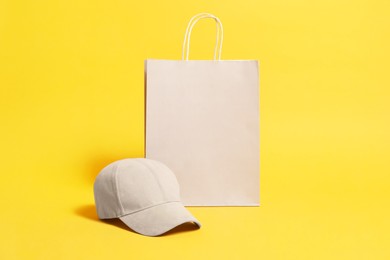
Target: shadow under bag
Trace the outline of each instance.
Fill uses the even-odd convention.
[[[181,195],[183,203],[188,206],[259,206],[259,198],[260,153],[259,126],[259,69],[257,60],[221,60],[221,53],[223,38],[223,28],[220,20],[214,15],[203,13],[193,17],[190,21],[184,38],[182,60],[146,60],[145,65],[146,83],[146,158],[157,160],[167,165],[176,175],[181,188]],[[214,56],[214,60],[188,60],[191,33],[194,26],[200,19],[210,18],[216,21],[217,29],[217,38]]]

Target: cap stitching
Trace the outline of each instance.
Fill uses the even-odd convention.
[[[115,194],[119,204],[121,211],[122,214],[124,212],[124,208],[123,208],[121,200],[118,192],[118,188],[117,175],[118,165],[115,165],[114,176],[114,182],[115,182],[113,186],[114,186]]]
[[[142,165],[143,165],[143,167],[147,168],[150,173],[152,173],[153,176],[155,181],[158,185],[160,189],[161,196],[165,199],[167,199],[165,194],[163,193],[163,189],[161,184],[158,179],[159,178],[156,178],[153,170],[146,164],[142,163],[137,159],[135,161]]]
[[[166,171],[167,167],[169,171],[171,172],[171,171],[166,165],[162,163],[158,163],[157,161],[154,161],[154,165],[157,166],[158,170],[159,168],[161,172]],[[180,187],[175,175],[174,175],[173,171],[172,173],[174,178],[173,178],[175,182],[177,185],[178,190],[178,194],[179,198],[181,197],[180,194]],[[166,198],[166,196],[164,193],[164,197]]]
[[[145,207],[141,209],[138,209],[129,213],[124,214],[119,216],[119,218],[122,217],[136,213],[144,210],[158,206],[165,204],[178,202],[181,203],[181,201],[168,201],[170,202],[165,202],[158,204],[150,206]]]

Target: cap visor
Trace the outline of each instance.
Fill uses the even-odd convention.
[[[129,227],[133,230],[141,234],[148,236],[157,236],[162,234],[182,224],[187,222],[191,222],[195,223],[199,228],[201,225],[197,219],[193,217],[189,211],[179,202],[170,202],[155,206],[130,214],[118,218],[122,221]]]

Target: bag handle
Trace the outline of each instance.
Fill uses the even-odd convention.
[[[211,14],[207,13],[201,13],[192,17],[188,23],[183,43],[182,52],[182,60],[188,60],[190,47],[190,39],[193,28],[198,21],[202,19],[209,18],[214,19],[216,23],[216,42],[214,50],[214,60],[221,60],[221,56],[223,39],[223,27],[221,22],[219,18]],[[218,55],[217,57],[217,53],[218,51]]]

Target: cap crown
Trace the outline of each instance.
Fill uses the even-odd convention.
[[[153,160],[141,158],[137,159],[124,159],[110,164],[103,169],[96,178],[94,185],[94,193],[98,216],[102,219],[107,218],[115,218],[129,214],[151,207],[161,204],[174,201],[180,201],[179,186],[175,176],[171,170],[163,164]]]

